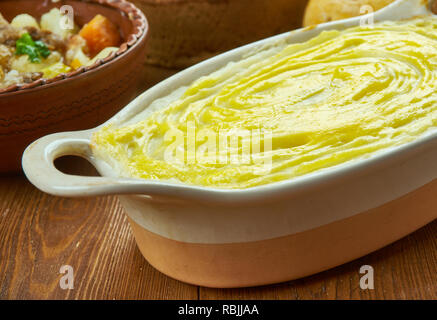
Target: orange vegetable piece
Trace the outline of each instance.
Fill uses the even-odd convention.
[[[102,15],[98,14],[88,23],[84,25],[79,33],[80,36],[86,40],[89,52],[93,57],[105,48],[110,46],[115,47],[119,46],[120,42],[120,34],[116,26],[108,19]]]

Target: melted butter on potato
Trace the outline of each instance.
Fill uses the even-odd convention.
[[[187,184],[225,188],[246,188],[289,179],[348,162],[369,157],[377,152],[402,145],[436,129],[437,121],[437,18],[428,17],[401,22],[385,22],[371,27],[356,27],[341,31],[326,31],[307,42],[281,46],[270,55],[260,52],[225,67],[195,81],[177,98],[134,122],[123,126],[106,126],[94,135],[92,145],[97,156],[115,160],[123,176],[148,179],[169,180],[174,179]],[[220,130],[249,129],[259,128],[272,131],[272,150],[258,152],[258,156],[272,158],[272,168],[267,174],[258,175],[253,164],[231,164],[188,162],[167,162],[164,154],[174,141],[165,137],[169,131],[184,133],[187,139],[188,126],[196,127],[196,132],[207,131],[217,134]],[[205,147],[205,137],[195,137],[195,150],[201,152]],[[185,141],[178,149],[187,151]]]
[[[11,64],[12,69],[23,73],[28,72],[41,72],[52,65],[62,62],[62,55],[58,52],[54,51],[46,59],[42,59],[41,63],[33,63],[29,60],[27,55],[22,55],[13,57]]]

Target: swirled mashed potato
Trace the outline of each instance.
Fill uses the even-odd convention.
[[[149,179],[174,180],[189,184],[225,188],[246,188],[288,179],[353,160],[366,158],[381,150],[407,143],[437,127],[437,19],[429,16],[401,22],[384,22],[371,27],[356,27],[341,31],[327,31],[302,44],[278,45],[231,64],[209,75],[200,78],[164,106],[146,115],[139,121],[121,126],[111,125],[103,128],[94,135],[92,145],[97,155],[116,162],[122,175]],[[227,130],[232,138],[240,129],[261,134],[251,136],[261,138],[247,149],[251,161],[220,161],[221,151],[212,147],[220,145],[218,133]],[[244,154],[244,143],[237,139],[240,143],[230,148]],[[215,150],[208,154],[211,161],[199,161],[206,150]],[[256,170],[269,163],[269,170]],[[179,154],[174,162],[169,155]],[[174,144],[180,135],[179,144]],[[195,131],[195,138],[190,137]]]

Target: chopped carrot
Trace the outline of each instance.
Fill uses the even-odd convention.
[[[85,25],[83,27],[79,33],[80,36],[86,40],[89,49],[89,53],[93,56],[97,54],[102,50],[107,47],[114,47],[119,46],[120,42],[120,34],[116,26],[108,19],[98,13],[91,21]]]

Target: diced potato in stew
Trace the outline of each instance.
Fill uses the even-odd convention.
[[[71,28],[65,28],[62,19],[66,19],[59,10],[55,8],[42,15],[39,21],[34,17],[25,13],[17,15],[10,23],[0,14],[0,88],[5,88],[17,84],[25,84],[43,78],[53,78],[63,73],[67,73],[83,66],[93,65],[98,59],[103,59],[118,50],[121,40],[120,32],[115,24],[102,15],[97,15],[80,29],[75,23]]]

